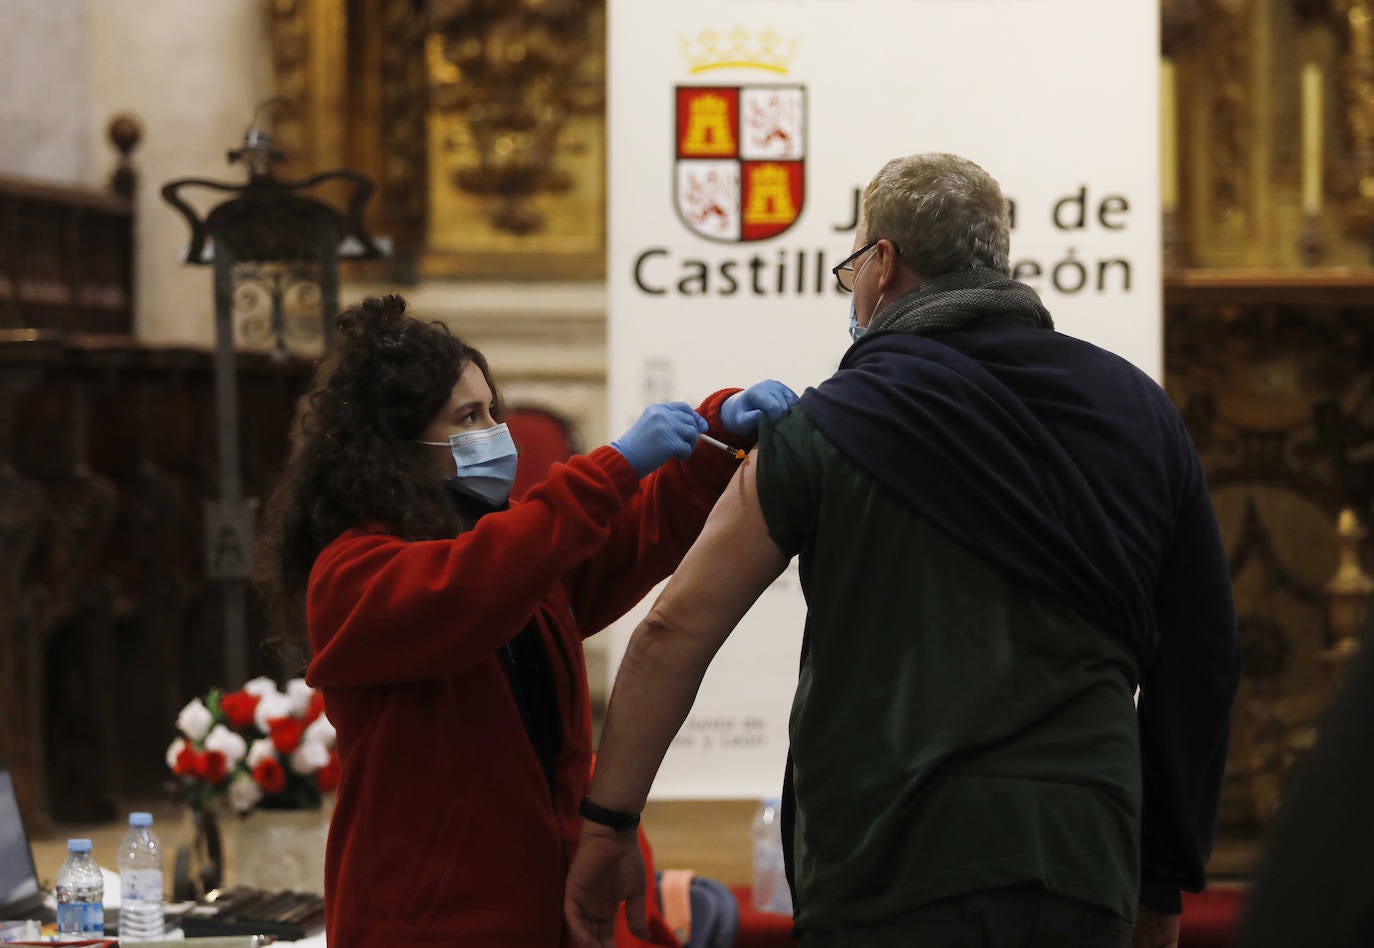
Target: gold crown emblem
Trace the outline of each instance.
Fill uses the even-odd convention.
[[[742,27],[736,27],[724,36],[711,29],[705,29],[694,39],[679,39],[682,52],[691,73],[696,74],[716,69],[735,68],[759,69],[777,73],[786,74],[797,53],[798,37],[785,41],[772,29],[765,29],[756,35]]]

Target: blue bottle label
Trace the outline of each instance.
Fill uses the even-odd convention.
[[[58,903],[57,910],[58,932],[63,933],[98,934],[103,936],[104,928],[103,902],[90,903],[76,902]]]

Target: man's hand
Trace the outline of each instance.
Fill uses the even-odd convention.
[[[584,820],[581,840],[571,867],[565,893],[565,914],[571,932],[582,948],[614,948],[616,915],[621,902],[627,903],[627,918],[631,932],[637,937],[647,941],[649,937],[645,904],[646,870],[635,831],[620,832]]]
[[[1130,948],[1178,948],[1181,916],[1176,914],[1164,914],[1148,908],[1140,905]]]

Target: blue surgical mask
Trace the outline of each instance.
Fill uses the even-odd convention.
[[[858,325],[854,299],[851,293],[851,302],[849,316],[849,332],[852,342],[857,342],[867,331],[867,327]]]
[[[869,326],[860,326],[857,321],[856,302],[852,289],[850,296],[849,332],[852,342],[857,343],[868,331]],[[856,282],[863,271],[871,261],[874,255],[870,253],[853,277]],[[873,315],[877,313],[877,303],[870,317],[870,326]],[[882,294],[877,302],[881,304]]]
[[[496,508],[507,501],[515,479],[518,460],[517,451],[506,424],[502,423],[489,428],[450,435],[448,443],[456,464],[456,473],[450,480],[455,487],[479,498]],[[443,446],[445,442],[420,442],[424,444]]]

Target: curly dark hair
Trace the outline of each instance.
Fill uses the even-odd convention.
[[[448,400],[462,370],[470,363],[478,365],[496,398],[493,415],[502,418],[500,399],[483,354],[453,335],[444,324],[422,321],[406,314],[406,302],[399,294],[367,299],[337,316],[335,337],[318,370],[299,423],[297,446],[266,505],[264,530],[257,549],[256,578],[267,604],[273,642],[308,655],[305,624],[305,591],[313,564],[324,547],[350,528],[365,526],[412,540],[454,537],[463,529],[462,516],[417,439]]]

